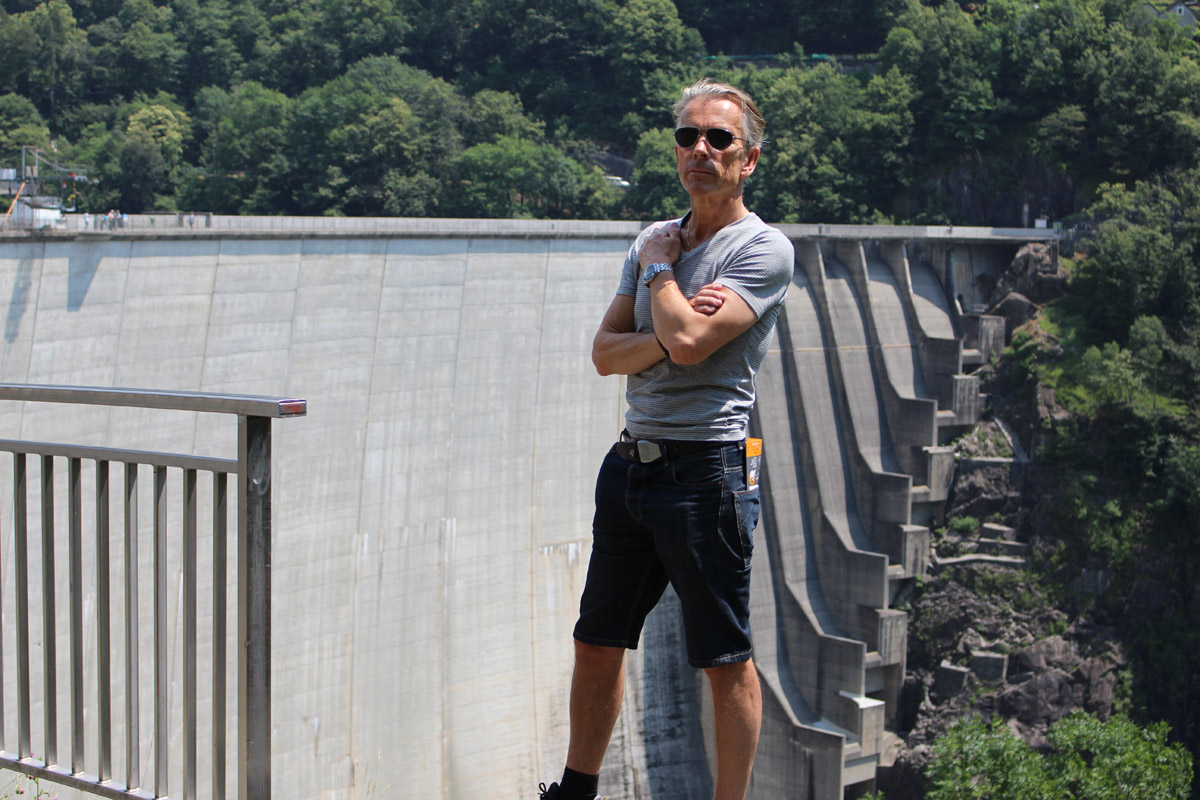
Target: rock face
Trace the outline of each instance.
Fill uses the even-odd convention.
[[[1064,294],[1067,275],[1059,264],[1051,247],[1044,243],[1030,243],[1020,249],[1008,268],[995,285],[989,297],[989,304],[995,309],[1008,298],[1018,296],[1031,312],[1036,312],[1036,308]],[[995,310],[988,313],[1000,313]]]
[[[1112,632],[1079,623],[1068,627],[1066,614],[1047,605],[1047,601],[1018,572],[973,564],[936,576],[913,604],[908,671],[901,710],[904,744],[891,768],[881,773],[879,786],[890,800],[920,800],[929,788],[923,774],[937,739],[958,719],[975,714],[1006,719],[1010,729],[1035,748],[1045,746],[1047,728],[1079,708],[1106,719],[1112,714],[1119,674],[1127,660]]]

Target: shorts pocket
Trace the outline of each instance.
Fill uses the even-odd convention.
[[[741,540],[744,560],[746,567],[750,566],[754,542],[753,535],[759,520],[761,506],[760,491],[758,486],[754,488],[733,492],[734,504],[739,534]]]

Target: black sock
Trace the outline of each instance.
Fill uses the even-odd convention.
[[[565,800],[594,800],[598,790],[599,775],[590,775],[575,771],[567,767],[564,772],[560,787]]]

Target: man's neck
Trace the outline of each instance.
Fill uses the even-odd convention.
[[[686,230],[688,249],[693,249],[710,238],[723,228],[745,217],[749,212],[740,195],[727,202],[718,204],[697,203],[694,198],[687,222]]]

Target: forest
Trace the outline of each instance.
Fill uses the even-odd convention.
[[[56,188],[80,212],[205,211],[222,214],[392,216],[653,220],[680,214],[687,205],[674,168],[669,109],[681,86],[705,75],[738,83],[756,96],[767,120],[767,145],[747,191],[747,204],[769,222],[874,223],[1021,226],[1048,219],[1075,233],[1063,259],[1071,277],[1065,294],[1018,331],[994,369],[1025,409],[1051,391],[1063,412],[1039,432],[1042,494],[1055,500],[1028,579],[1075,618],[1090,617],[1120,631],[1131,661],[1118,706],[1137,725],[1096,732],[1078,719],[1058,735],[1079,752],[1094,734],[1153,761],[1167,742],[1200,753],[1200,48],[1193,29],[1159,17],[1144,0],[852,0],[838,5],[798,0],[442,0],[3,0],[0,16],[0,166],[17,166],[22,146],[34,146],[77,175]],[[1073,761],[1034,763],[981,723],[956,729],[932,773],[936,797],[1185,797],[1194,772],[1186,762],[1146,794],[1061,787]],[[1046,789],[979,794],[986,767],[953,770],[967,751],[997,763],[996,775],[1036,774]],[[1102,563],[1113,574],[1113,586],[1098,599],[1068,589],[1082,563]]]
[[[834,6],[803,0],[736,0],[717,9],[696,0],[453,0],[435,4],[399,0],[4,0],[0,18],[0,163],[14,167],[21,145],[38,146],[80,176],[60,189],[80,210],[137,212],[187,210],[249,214],[653,219],[676,213],[685,199],[673,174],[669,109],[681,86],[705,74],[738,82],[756,95],[769,124],[761,168],[748,187],[749,201],[765,220],[784,222],[1028,225],[1035,219],[1068,220],[1096,199],[1103,183],[1128,182],[1194,164],[1200,137],[1200,60],[1192,30],[1157,16],[1143,0],[1021,0],[928,4],[910,0],[862,0]],[[605,175],[628,178],[629,189]]]

